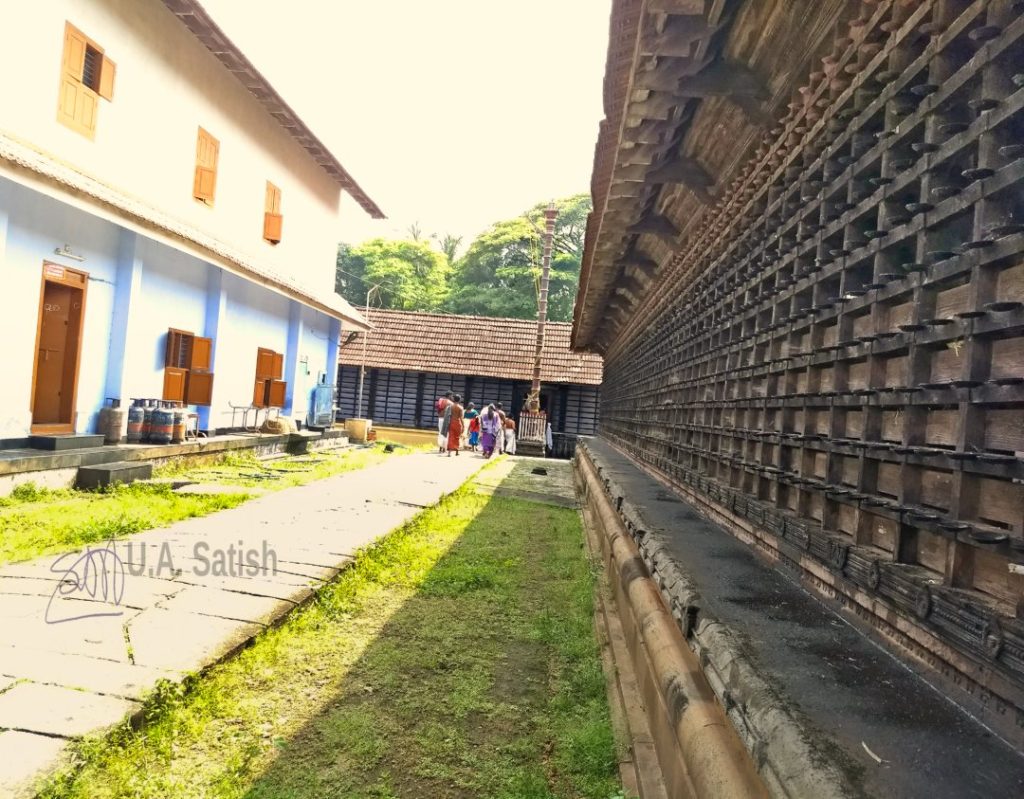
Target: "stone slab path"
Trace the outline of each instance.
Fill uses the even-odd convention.
[[[432,453],[398,456],[371,467],[258,497],[238,507],[129,537],[112,549],[97,546],[91,556],[49,557],[0,567],[0,799],[31,795],[30,784],[57,764],[70,739],[101,732],[141,709],[141,701],[160,679],[176,680],[223,658],[303,601],[350,562],[355,551],[396,528],[461,485],[486,463],[478,457],[445,458]]]

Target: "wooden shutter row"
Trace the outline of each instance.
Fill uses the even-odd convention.
[[[281,212],[281,189],[268,180],[266,184],[264,227],[263,235],[264,239],[273,244],[279,243],[281,239],[283,220]]]
[[[66,23],[58,104],[58,121],[90,139],[94,138],[100,97],[112,101],[117,66],[103,54],[103,50],[70,23]],[[85,73],[86,59],[89,51],[97,63],[87,84]]]
[[[212,356],[212,339],[196,336],[190,332],[171,328],[168,332],[165,353],[165,366],[162,398],[167,401],[177,402],[189,405],[211,405],[214,374],[210,370]]]

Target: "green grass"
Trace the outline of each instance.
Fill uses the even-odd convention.
[[[299,485],[373,465],[395,454],[409,453],[415,450],[394,444],[394,453],[385,453],[385,441],[372,446],[347,449],[340,451],[316,451],[303,455],[260,460],[249,450],[230,453],[216,463],[195,465],[185,461],[172,462],[155,470],[155,477],[170,477],[204,483],[216,483],[258,488],[262,490],[275,490]]]
[[[593,622],[594,571],[585,554],[577,512],[510,498],[489,497],[466,487],[361,554],[353,565],[277,628],[262,633],[249,649],[182,686],[167,687],[147,703],[147,722],[139,732],[124,727],[109,738],[77,744],[74,764],[42,791],[44,799],[217,797],[242,799],[484,797],[496,799],[552,799],[559,796],[604,799],[619,795],[614,744]]]
[[[247,499],[248,495],[178,495],[165,485],[140,484],[116,486],[104,491],[47,490],[28,485],[21,486],[10,496],[0,500],[0,562],[17,561],[73,549],[148,529],[167,525],[185,518],[200,516],[237,505]]]
[[[153,484],[118,485],[102,491],[48,490],[28,483],[17,487],[10,496],[0,498],[0,563],[24,560],[45,555],[65,552],[93,543],[104,543],[108,540],[236,506],[251,498],[252,494],[177,494],[167,485]],[[249,451],[230,454],[218,463],[197,466],[180,461],[156,470],[156,476],[171,477],[194,482],[215,483],[257,488],[262,491],[282,489],[337,475],[378,463],[389,457],[381,444],[374,447],[320,453],[261,462]],[[395,453],[411,451],[397,448]]]

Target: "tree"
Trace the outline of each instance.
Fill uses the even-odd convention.
[[[539,203],[522,216],[497,223],[478,237],[455,267],[445,309],[458,313],[529,318],[536,316],[538,283],[540,274],[545,203]],[[559,212],[555,229],[549,289],[548,318],[555,321],[570,321],[577,287],[587,217],[591,208],[589,194],[579,194],[555,202]]]
[[[443,301],[450,272],[450,266],[446,257],[422,241],[397,241],[377,238],[356,246],[341,243],[338,249],[336,279],[336,290],[356,307],[365,305],[367,290],[374,285],[379,285],[380,306],[384,308],[406,310],[437,310]]]
[[[463,237],[450,234],[446,234],[438,240],[440,249],[448,260],[450,264],[454,264],[456,261],[458,249],[461,245]]]

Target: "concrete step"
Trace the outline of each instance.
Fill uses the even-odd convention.
[[[149,462],[126,462],[122,461],[79,468],[76,481],[76,487],[86,489],[98,488],[116,483],[129,483],[139,480],[145,480],[151,478],[154,466]]]
[[[64,434],[62,435],[34,435],[30,437],[29,444],[30,448],[52,451],[62,451],[102,447],[104,443],[104,435],[94,434]]]

